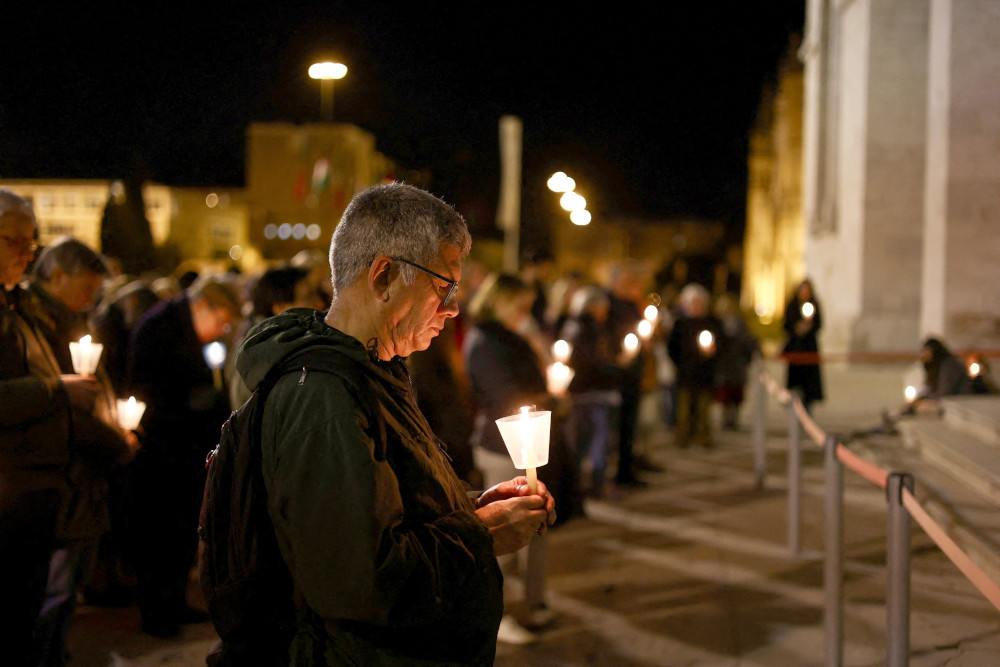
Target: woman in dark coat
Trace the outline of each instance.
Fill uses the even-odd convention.
[[[499,274],[486,278],[470,306],[475,325],[465,339],[463,349],[467,371],[478,410],[472,439],[474,459],[483,476],[486,488],[517,473],[494,420],[516,414],[521,406],[534,406],[540,410],[550,409],[550,398],[547,392],[546,381],[538,355],[530,342],[520,334],[530,317],[535,294],[532,288],[513,275]],[[544,626],[552,615],[545,602],[546,537],[533,538],[528,546],[524,571],[525,595],[529,610],[527,619],[529,626]],[[507,614],[501,622],[498,640],[513,643],[527,643],[535,638]],[[506,573],[514,564],[511,558],[501,557],[501,566]],[[540,469],[540,477],[549,471],[546,467]],[[556,442],[550,442],[550,458]],[[553,423],[552,434],[558,433],[558,427]]]
[[[788,339],[784,349],[784,353],[819,353],[817,334],[822,326],[821,309],[810,281],[805,280],[800,283],[785,310],[784,327]],[[787,386],[788,390],[797,390],[801,393],[803,406],[808,410],[815,401],[822,401],[824,397],[821,370],[818,359],[800,359],[792,358],[788,363]]]

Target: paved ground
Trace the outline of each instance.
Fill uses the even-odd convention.
[[[675,450],[665,429],[653,428],[647,435],[647,453],[664,471],[642,473],[648,485],[617,500],[588,503],[586,516],[550,533],[549,600],[558,617],[533,645],[499,645],[497,666],[546,666],[701,665],[740,666],[821,665],[823,661],[822,471],[820,450],[807,450],[804,458],[802,554],[794,559],[786,546],[785,417],[772,403],[768,419],[769,446],[767,483],[762,491],[754,488],[749,429],[721,435],[716,449]],[[975,666],[1000,664],[1000,614],[975,590],[916,526],[912,541],[911,665]],[[885,663],[885,505],[883,492],[849,473],[845,477],[844,665],[877,665]],[[187,627],[179,640],[155,640],[139,633],[136,609],[107,610],[83,607],[75,619],[70,643],[75,665],[200,665],[214,636],[209,624]],[[834,433],[876,424],[881,408],[895,405],[902,389],[899,368],[827,368],[828,402],[816,410],[817,422]],[[890,447],[896,444],[888,438],[875,444]]]

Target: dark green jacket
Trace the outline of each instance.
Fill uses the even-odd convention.
[[[282,376],[267,398],[262,427],[263,473],[269,496],[269,508],[283,556],[292,575],[300,605],[299,630],[291,648],[293,664],[376,665],[458,664],[491,665],[494,659],[496,634],[502,612],[502,578],[493,553],[493,541],[441,447],[416,405],[404,362],[372,362],[361,342],[326,325],[320,312],[296,308],[252,328],[240,351],[236,368],[252,390],[281,359],[312,346],[330,346],[358,364],[354,379],[310,369]]]

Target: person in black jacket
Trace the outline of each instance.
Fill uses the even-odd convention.
[[[129,377],[133,394],[147,405],[140,428],[142,447],[132,464],[136,493],[133,508],[135,567],[138,579],[138,599],[144,632],[159,637],[177,636],[181,622],[208,620],[206,615],[187,606],[185,595],[189,572],[193,566],[197,547],[197,523],[205,477],[205,456],[218,443],[220,428],[230,414],[228,398],[221,387],[215,385],[213,374],[203,356],[203,346],[222,336],[241,308],[232,287],[220,276],[202,276],[182,295],[153,307],[143,316],[132,336],[129,349]]]
[[[800,391],[803,405],[808,412],[814,402],[823,400],[824,396],[821,369],[818,358],[813,358],[819,351],[817,335],[822,326],[822,312],[810,281],[804,279],[796,289],[785,310],[783,326],[787,336],[784,352],[795,355],[789,359],[787,374],[787,389]],[[805,358],[800,354],[805,352]]]
[[[668,353],[676,368],[677,402],[675,441],[678,446],[685,447],[696,441],[706,447],[713,446],[710,418],[710,414],[716,371],[718,346],[722,344],[722,328],[718,320],[709,313],[709,295],[706,288],[692,282],[682,290],[679,299],[681,316],[675,323],[668,340]]]
[[[472,443],[476,465],[483,472],[484,486],[489,487],[518,474],[494,421],[517,413],[521,406],[534,406],[540,410],[551,408],[539,356],[529,341],[519,334],[530,317],[535,294],[533,289],[515,276],[506,274],[488,276],[478,291],[470,308],[476,326],[468,334],[463,346],[466,365],[478,411]],[[526,554],[525,597],[529,607],[529,618],[541,619],[548,614],[544,598],[546,538],[536,538],[529,543]],[[527,643],[535,638],[507,613],[501,621],[498,638],[509,643]],[[508,571],[516,564],[516,560],[504,557],[500,564]]]

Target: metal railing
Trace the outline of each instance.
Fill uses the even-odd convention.
[[[774,396],[787,411],[789,433],[788,472],[788,547],[793,556],[800,556],[801,434],[803,430],[815,444],[823,448],[825,479],[824,504],[825,517],[824,546],[824,664],[831,667],[841,665],[843,657],[843,521],[843,467],[887,491],[887,572],[886,601],[887,666],[892,667],[907,665],[909,661],[910,573],[910,519],[914,520],[987,600],[1000,611],[1000,587],[947,534],[930,516],[913,494],[914,478],[909,473],[887,471],[861,457],[821,429],[806,410],[798,396],[778,385],[762,367],[755,375],[757,384],[754,409],[753,446],[755,485],[762,489],[766,482],[766,423],[768,394]]]

